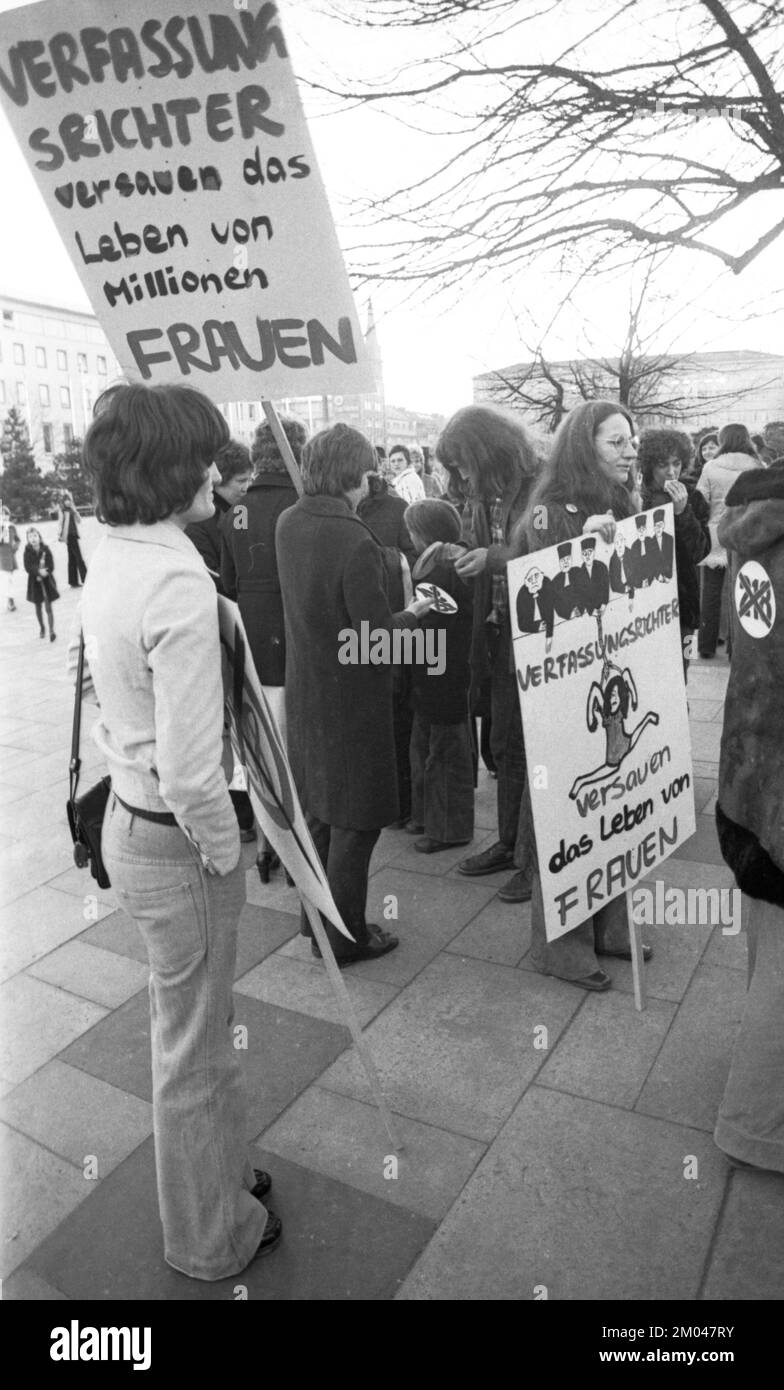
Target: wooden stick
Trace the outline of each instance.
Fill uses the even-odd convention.
[[[646,997],[642,972],[643,960],[640,924],[636,923],[633,916],[633,895],[630,890],[626,895],[630,942],[631,946],[635,1005],[638,1011],[643,1011],[646,1007]]]
[[[365,1071],[373,1099],[378,1107],[393,1150],[398,1153],[402,1152],[404,1147],[397,1136],[372,1055],[364,1038],[344,981],[318,911],[310,900],[300,892],[300,897],[324,961],[332,985],[345,1017],[353,1041]]]
[[[289,441],[282,426],[274,403],[267,399],[262,399],[261,404],[286,468],[298,495],[302,496],[304,491],[300,472]]]

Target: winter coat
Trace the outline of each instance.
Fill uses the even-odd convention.
[[[404,520],[404,516],[408,505],[402,498],[389,491],[388,485],[384,482],[384,491],[363,498],[357,509],[357,514],[376,536],[382,546],[397,548],[405,557],[411,570],[416,562],[416,551]]]
[[[286,657],[284,614],[275,547],[275,531],[280,514],[297,501],[297,494],[288,472],[283,469],[279,472],[263,472],[256,476],[242,502],[225,512],[220,522],[221,552],[220,572],[223,586],[228,596],[237,600],[260,682],[264,685],[281,686],[285,685]]]
[[[367,632],[417,627],[414,614],[391,612],[385,587],[383,553],[377,538],[342,498],[306,495],[281,514],[276,528],[276,548],[286,630],[286,701],[289,759],[305,810],[330,826],[371,830],[390,824],[400,815],[392,711],[392,666],[351,661],[346,639],[354,633],[359,647],[363,623]]]
[[[9,522],[4,522],[0,534],[0,572],[13,572],[18,568],[16,553],[20,545],[18,533],[14,525]]]
[[[698,629],[700,618],[700,603],[698,565],[707,556],[712,544],[708,526],[708,505],[702,493],[691,478],[682,476],[680,480],[686,488],[689,495],[688,502],[682,513],[674,516],[675,550],[680,627],[684,633],[690,633]],[[673,500],[666,491],[643,487],[642,502],[645,510],[670,504]]]
[[[465,553],[465,547],[459,544],[435,543],[425,550],[415,564],[412,576],[413,586],[434,584],[450,595],[458,605],[456,614],[438,613],[433,609],[421,619],[420,625],[425,631],[444,632],[444,638],[435,638],[431,651],[438,655],[440,640],[445,661],[443,674],[434,674],[431,668],[417,664],[412,667],[412,700],[414,709],[430,722],[445,725],[460,723],[469,717],[468,699],[471,674],[470,665],[473,625],[473,582],[460,579],[455,570],[455,561]]]
[[[741,472],[758,469],[760,465],[758,459],[744,453],[724,453],[716,456],[704,465],[696,488],[706,500],[709,510],[709,529],[711,540],[711,550],[702,565],[711,568],[727,567],[727,554],[717,537],[718,527],[724,514],[726,495]]]
[[[726,509],[719,528],[719,541],[730,555],[731,587],[732,660],[726,696],[720,756],[717,825],[722,852],[742,892],[784,907],[784,638],[784,465],[767,469],[743,470],[726,497]]]
[[[534,478],[521,472],[513,477],[502,498],[502,522],[505,544],[492,544],[491,537],[488,505],[482,500],[475,499],[469,503],[458,503],[463,512],[463,539],[470,549],[487,548],[486,569],[474,580],[473,627],[471,661],[471,684],[470,701],[472,711],[476,708],[482,687],[490,675],[490,652],[487,619],[493,607],[492,580],[495,574],[506,575],[506,564],[512,557],[508,548],[514,528],[525,512]],[[510,634],[510,671],[514,669]],[[455,500],[457,493],[451,489],[449,500]],[[508,630],[511,635],[511,624],[507,615]]]
[[[220,579],[221,557],[221,540],[220,523],[223,516],[229,509],[228,502],[216,491],[214,495],[215,510],[212,516],[202,521],[189,524],[185,529],[185,533],[192,542],[202,558],[219,593],[224,594],[224,589]]]
[[[50,548],[44,544],[36,551],[31,544],[26,544],[23,556],[24,567],[28,576],[26,597],[29,602],[39,605],[47,601],[52,602],[58,599],[59,595],[54,578],[54,561]],[[43,577],[38,573],[43,567],[48,573]]]

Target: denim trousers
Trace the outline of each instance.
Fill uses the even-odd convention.
[[[526,869],[529,862],[525,852],[521,810],[526,780],[526,759],[516,671],[510,668],[512,642],[509,621],[493,639],[495,645],[492,657],[490,699],[491,709],[490,751],[497,770],[497,809],[499,841],[514,851],[514,864],[519,869]]]
[[[426,835],[440,842],[469,841],[474,834],[474,780],[470,724],[467,718],[462,723],[450,724],[434,723],[417,711],[414,716],[410,747],[412,793],[411,800],[411,818],[417,825],[423,825]]]
[[[253,1258],[266,1227],[267,1211],[250,1193],[255,1181],[248,1153],[244,1086],[239,1056],[233,1045],[233,984],[239,916],[245,901],[245,872],[241,864],[225,876],[207,875],[197,853],[179,827],[156,824],[134,816],[110,796],[103,827],[102,852],[117,900],[140,929],[149,957],[154,1137],[159,1204],[166,1260],[172,1267],[194,1278],[213,1281],[239,1273]]]
[[[760,1167],[784,1173],[784,1032],[781,1027],[784,1014],[784,909],[759,899],[744,899],[744,907],[748,907],[747,939],[748,949],[748,993],[732,1057],[728,1080],[720,1106],[714,1137],[719,1148],[733,1157]]]
[[[381,832],[379,828],[369,830],[333,827],[306,812],[307,825],[325,871],[335,904],[344,923],[358,944],[367,944],[369,938],[365,914],[366,908],[370,859]],[[352,952],[352,945],[322,913],[324,929],[337,959]],[[301,916],[301,935],[308,937],[313,935],[309,920],[303,908]]]

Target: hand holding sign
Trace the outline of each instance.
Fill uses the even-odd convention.
[[[457,602],[445,591],[434,584],[419,584],[416,589],[416,599],[429,601],[429,610],[444,614],[452,614],[458,611]]]

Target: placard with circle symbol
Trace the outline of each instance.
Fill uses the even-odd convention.
[[[775,598],[772,582],[764,567],[758,561],[748,561],[739,569],[735,582],[734,595],[736,609],[740,623],[747,634],[757,640],[769,635],[775,622],[776,610]]]
[[[416,587],[416,599],[432,600],[431,613],[452,614],[458,612],[458,604],[448,593],[435,584],[421,584]]]

